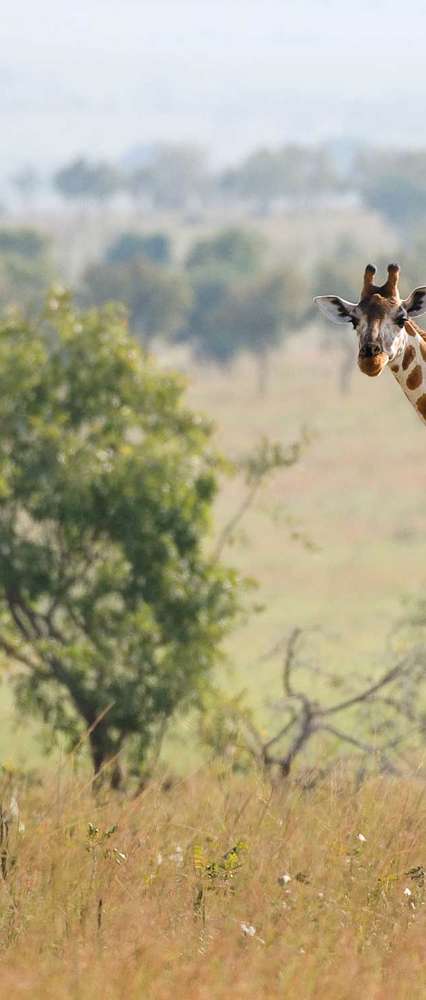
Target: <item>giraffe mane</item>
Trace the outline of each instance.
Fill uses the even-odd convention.
[[[407,330],[413,337],[416,333],[426,342],[426,330],[422,329],[414,320],[410,319],[406,323]]]

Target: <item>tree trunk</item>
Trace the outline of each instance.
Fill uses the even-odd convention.
[[[102,731],[102,721],[98,726],[91,731],[89,735],[89,742],[91,757],[94,771],[93,788],[98,788],[107,781],[112,789],[118,789],[123,784],[123,774],[120,762],[117,756],[119,748],[112,747],[109,740]],[[107,765],[110,760],[111,762],[110,766]]]

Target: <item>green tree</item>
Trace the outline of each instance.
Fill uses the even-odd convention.
[[[221,641],[237,609],[237,582],[234,573],[206,554],[205,545],[220,462],[211,448],[211,426],[185,407],[182,384],[177,376],[158,372],[127,332],[121,316],[111,307],[84,313],[75,311],[65,295],[51,293],[45,318],[37,324],[18,320],[2,323],[0,337],[0,648],[9,663],[15,663],[14,686],[20,709],[40,713],[45,721],[75,745],[86,730],[95,773],[121,753],[139,768],[156,733],[178,706],[196,703],[199,690],[218,657]]]
[[[267,384],[268,360],[271,351],[286,337],[297,330],[307,317],[307,286],[302,274],[296,268],[290,267],[282,271],[261,273],[249,281],[237,278],[224,265],[218,265],[195,269],[193,273],[193,301],[186,324],[178,333],[178,339],[190,343],[197,357],[203,361],[213,361],[222,366],[230,365],[238,355],[246,350],[257,359],[259,392],[264,392]]]
[[[187,208],[193,201],[203,198],[209,183],[205,154],[198,147],[187,144],[160,144],[156,148],[147,164],[133,171],[127,182],[128,190],[135,199],[146,198],[157,208],[169,210],[179,210]]]
[[[254,356],[257,362],[258,374],[258,389],[260,394],[264,394],[267,388],[269,373],[269,359],[271,351],[300,328],[307,319],[307,284],[301,272],[292,266],[283,270],[271,273],[260,278],[241,299],[238,304],[236,320],[236,336],[246,350]]]
[[[295,145],[287,145],[276,149],[259,149],[250,154],[239,166],[224,173],[221,179],[222,190],[232,195],[255,201],[262,209],[267,210],[272,202],[278,199],[286,198],[292,201],[311,199],[328,191],[337,189],[341,186],[329,153],[322,147],[307,147]]]
[[[85,201],[106,202],[114,195],[120,186],[121,180],[116,169],[105,162],[91,163],[84,158],[79,158],[59,169],[53,176],[53,183],[60,194],[66,199],[72,201]]]
[[[191,249],[186,262],[187,268],[192,271],[197,268],[206,268],[217,265],[222,267],[230,273],[246,275],[252,274],[261,266],[265,248],[264,241],[258,233],[234,227],[225,229],[211,237],[196,242]]]
[[[176,339],[190,345],[196,357],[203,362],[212,361],[221,366],[225,366],[234,359],[241,346],[237,340],[234,329],[235,299],[235,284],[228,270],[220,264],[214,267],[198,268],[191,273],[192,285],[192,303],[185,321],[177,332]]]
[[[169,264],[171,259],[171,244],[168,235],[160,232],[145,234],[130,232],[125,232],[118,236],[108,248],[105,255],[106,262],[113,264],[127,262],[136,258],[145,258],[157,264]]]
[[[189,308],[191,297],[190,289],[184,275],[171,272],[144,259],[136,258],[116,264],[110,263],[94,264],[88,267],[83,276],[82,296],[86,304],[100,305],[114,300],[124,303],[129,311],[132,325],[147,347],[157,335],[167,336],[175,332],[182,324]]]

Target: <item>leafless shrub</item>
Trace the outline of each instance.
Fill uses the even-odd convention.
[[[273,707],[280,717],[280,723],[273,735],[265,739],[249,710],[236,698],[221,707],[221,720],[215,731],[220,734],[220,752],[237,755],[243,750],[264,768],[287,779],[297,762],[306,765],[302,775],[298,772],[298,779],[308,788],[350,753],[351,759],[356,759],[360,781],[373,764],[380,771],[395,775],[422,773],[415,750],[422,744],[426,731],[426,645],[419,644],[400,656],[376,680],[365,677],[353,686],[353,678],[342,681],[341,675],[325,670],[318,661],[307,661],[303,651],[304,630],[294,627],[283,647],[282,686],[283,696]],[[321,743],[323,764],[317,765],[315,751]],[[332,698],[332,691],[343,688],[344,694],[336,700]]]

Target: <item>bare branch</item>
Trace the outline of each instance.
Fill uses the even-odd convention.
[[[234,514],[225,525],[219,536],[212,558],[213,563],[217,562],[221,557],[225,547],[243,518],[252,505],[261,486],[261,480],[259,479],[253,483]]]
[[[283,776],[289,775],[294,761],[312,737],[322,734],[332,734],[340,743],[344,743],[356,749],[366,756],[380,758],[380,768],[394,774],[400,773],[396,765],[389,757],[389,753],[394,751],[411,737],[425,732],[426,726],[420,714],[417,716],[410,687],[405,695],[398,690],[388,693],[391,684],[400,681],[405,675],[414,683],[420,657],[425,658],[425,650],[421,647],[414,650],[389,669],[374,683],[368,683],[364,689],[330,706],[323,705],[294,685],[293,673],[297,665],[297,647],[303,629],[294,628],[289,635],[284,660],[282,680],[285,696],[282,707],[289,717],[276,734],[261,744],[260,758],[266,767],[278,766]],[[335,726],[328,720],[334,715],[347,713],[356,706],[373,704],[389,714],[383,717],[383,729],[389,737],[389,728],[394,731],[391,738],[372,741]],[[403,733],[396,731],[395,719],[416,723]],[[282,741],[288,742],[282,753],[271,752]]]
[[[292,710],[292,716],[288,723],[273,737],[266,742],[263,746],[263,753],[267,755],[272,746],[273,746],[284,738],[284,737],[293,727],[297,720],[297,714]]]
[[[291,672],[294,666],[297,645],[302,632],[301,628],[295,627],[290,634],[287,645],[286,653],[284,661],[283,674],[283,685],[285,693],[288,697],[294,697],[295,693],[291,684]],[[298,693],[296,697],[301,697]]]
[[[383,675],[379,680],[366,689],[348,699],[328,708],[321,709],[320,713],[323,717],[340,712],[370,699],[375,693],[391,683],[400,675],[406,671],[412,664],[412,657],[406,657]]]

